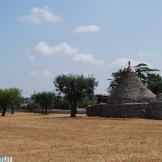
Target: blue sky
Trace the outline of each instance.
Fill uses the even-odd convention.
[[[127,65],[129,59],[133,65],[143,62],[147,63],[151,66],[162,70],[162,44],[162,1],[158,0],[91,0],[23,0],[19,1],[1,0],[0,11],[0,88],[13,87],[18,87],[22,89],[25,96],[28,96],[35,91],[54,90],[53,82],[54,78],[60,74],[65,74],[72,73],[77,74],[94,75],[99,83],[96,93],[107,94],[106,90],[109,83],[106,79],[111,77],[111,72]]]

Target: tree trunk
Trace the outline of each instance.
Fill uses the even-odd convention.
[[[48,110],[49,109],[45,108],[45,112],[46,116],[48,114]]]
[[[6,116],[5,115],[7,108],[5,106],[2,111],[2,116]]]
[[[69,117],[74,118],[76,117],[77,109],[77,102],[76,102],[72,104],[71,111],[71,116]]]
[[[44,111],[43,110],[43,106],[41,109],[42,114]]]
[[[12,107],[11,114],[14,114],[14,107]]]

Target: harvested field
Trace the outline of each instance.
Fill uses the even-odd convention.
[[[0,155],[13,156],[13,162],[87,162],[134,162],[139,161],[144,162],[162,162],[162,121],[155,120],[133,119],[122,119],[94,118],[87,117],[84,115],[80,115],[75,119],[70,119],[68,114],[57,114],[45,115],[30,113],[17,113],[13,115],[6,114],[8,115],[5,117],[0,117]]]

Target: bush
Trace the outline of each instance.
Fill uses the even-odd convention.
[[[57,109],[69,110],[70,108],[70,103],[62,97],[60,96],[56,96],[54,99],[54,108]]]
[[[37,109],[40,109],[40,106],[38,104],[31,102],[27,104],[26,109],[31,112],[33,112]]]
[[[78,104],[79,109],[80,108],[85,108],[89,106],[89,105],[93,105],[97,102],[94,100],[89,100],[81,102]]]

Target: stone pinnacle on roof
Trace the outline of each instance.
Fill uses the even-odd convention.
[[[126,69],[130,72],[134,72],[131,66],[131,62],[129,60],[128,62],[128,69]]]
[[[131,62],[129,60],[128,62],[128,66],[131,66]]]

